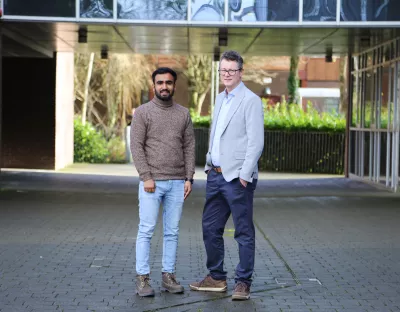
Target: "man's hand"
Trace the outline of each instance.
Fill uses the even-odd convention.
[[[186,181],[184,185],[184,200],[188,197],[192,190],[192,185],[190,181]]]
[[[244,187],[246,188],[247,186],[248,181],[247,183],[247,181],[240,178],[239,177],[240,182],[243,186]]]
[[[155,191],[155,183],[153,179],[151,179],[144,182],[144,188],[145,192],[154,193]]]

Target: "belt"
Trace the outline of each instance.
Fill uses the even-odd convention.
[[[213,170],[218,173],[222,173],[222,171],[221,167],[212,167]]]

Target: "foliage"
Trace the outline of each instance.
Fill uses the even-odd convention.
[[[109,139],[116,135],[122,138],[130,115],[132,114],[132,109],[140,105],[142,92],[148,90],[151,83],[151,74],[154,69],[154,65],[150,58],[144,55],[132,54],[127,55],[123,54],[114,54],[110,53],[108,60],[102,60],[97,54],[94,59],[93,70],[91,77],[87,101],[87,120],[101,129]],[[76,104],[75,111],[80,114],[83,112],[81,105],[84,101],[85,97],[85,83],[90,62],[89,54],[75,54],[75,94]]]
[[[193,112],[193,110],[191,110],[191,115],[193,126],[196,128],[209,128],[210,126],[211,120],[211,116],[202,116],[198,114]]]
[[[375,115],[371,120],[371,114],[376,112],[372,107],[372,103],[369,101],[367,101],[365,107],[365,112],[364,110],[365,115],[364,122],[364,128],[370,128],[372,124],[376,124],[376,128],[383,129],[388,128],[388,123],[393,122],[394,114],[393,107],[393,103],[391,103],[390,107],[390,115],[389,110],[387,106],[382,106],[379,118],[377,121]],[[357,114],[361,114],[361,110],[360,113],[357,109],[353,109],[352,116],[352,126],[355,127],[358,122],[361,126],[361,121],[357,118]]]
[[[298,131],[338,132],[345,132],[346,120],[344,116],[334,111],[327,113],[326,112],[320,113],[313,107],[311,102],[308,102],[307,107],[307,111],[304,111],[300,105],[295,104],[289,105],[285,103],[279,103],[274,106],[267,106],[265,100],[263,100],[265,112],[264,115],[264,124],[266,129],[273,130]]]
[[[99,163],[105,163],[109,154],[107,148],[107,142],[103,135],[99,132],[89,123],[83,124],[79,118],[75,118],[74,123],[74,162]]]
[[[108,140],[107,145],[108,151],[108,155],[107,162],[112,163],[126,163],[126,158],[125,141],[123,140],[119,137],[115,136]]]
[[[345,132],[346,120],[344,116],[334,111],[327,113],[325,112],[320,114],[312,105],[309,101],[307,107],[307,111],[303,110],[299,104],[288,105],[287,103],[278,103],[273,106],[268,105],[266,100],[262,99],[264,107],[264,123],[265,129],[272,130],[295,131],[299,131],[334,132]],[[211,116],[200,116],[191,109],[191,116],[194,127],[209,127],[211,122]]]
[[[189,85],[189,91],[191,95],[189,107],[193,109],[200,115],[205,97],[207,93],[210,89],[211,84],[212,66],[212,60],[211,56],[207,55],[190,55],[188,58],[188,64],[187,69],[183,72],[188,79]]]
[[[296,103],[298,99],[298,86],[299,82],[298,75],[298,66],[299,58],[297,55],[296,57],[292,56],[290,59],[290,68],[289,75],[287,83],[288,91],[288,100],[289,104]]]

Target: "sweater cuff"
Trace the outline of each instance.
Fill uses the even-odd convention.
[[[194,175],[195,174],[186,174],[185,177],[190,180],[191,179],[193,179]]]
[[[146,173],[141,174],[140,177],[141,178],[143,182],[145,182],[152,179],[152,176],[150,172],[146,172]]]

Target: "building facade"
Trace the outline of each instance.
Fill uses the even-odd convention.
[[[337,56],[346,56],[348,61],[348,119],[347,162],[348,176],[379,184],[396,191],[399,183],[399,49],[400,2],[393,0],[257,0],[251,1],[207,0],[1,0],[0,29],[2,61],[2,102],[0,106],[2,166],[14,166],[57,168],[68,164],[71,160],[71,149],[64,146],[72,143],[69,123],[58,119],[73,114],[73,83],[65,83],[71,79],[72,57],[67,55],[76,52],[96,52],[106,59],[109,52],[178,55],[201,53],[210,54],[216,61],[224,50],[233,49],[247,56],[287,56],[298,55],[323,57],[328,64]],[[219,92],[215,83],[211,94]]]

